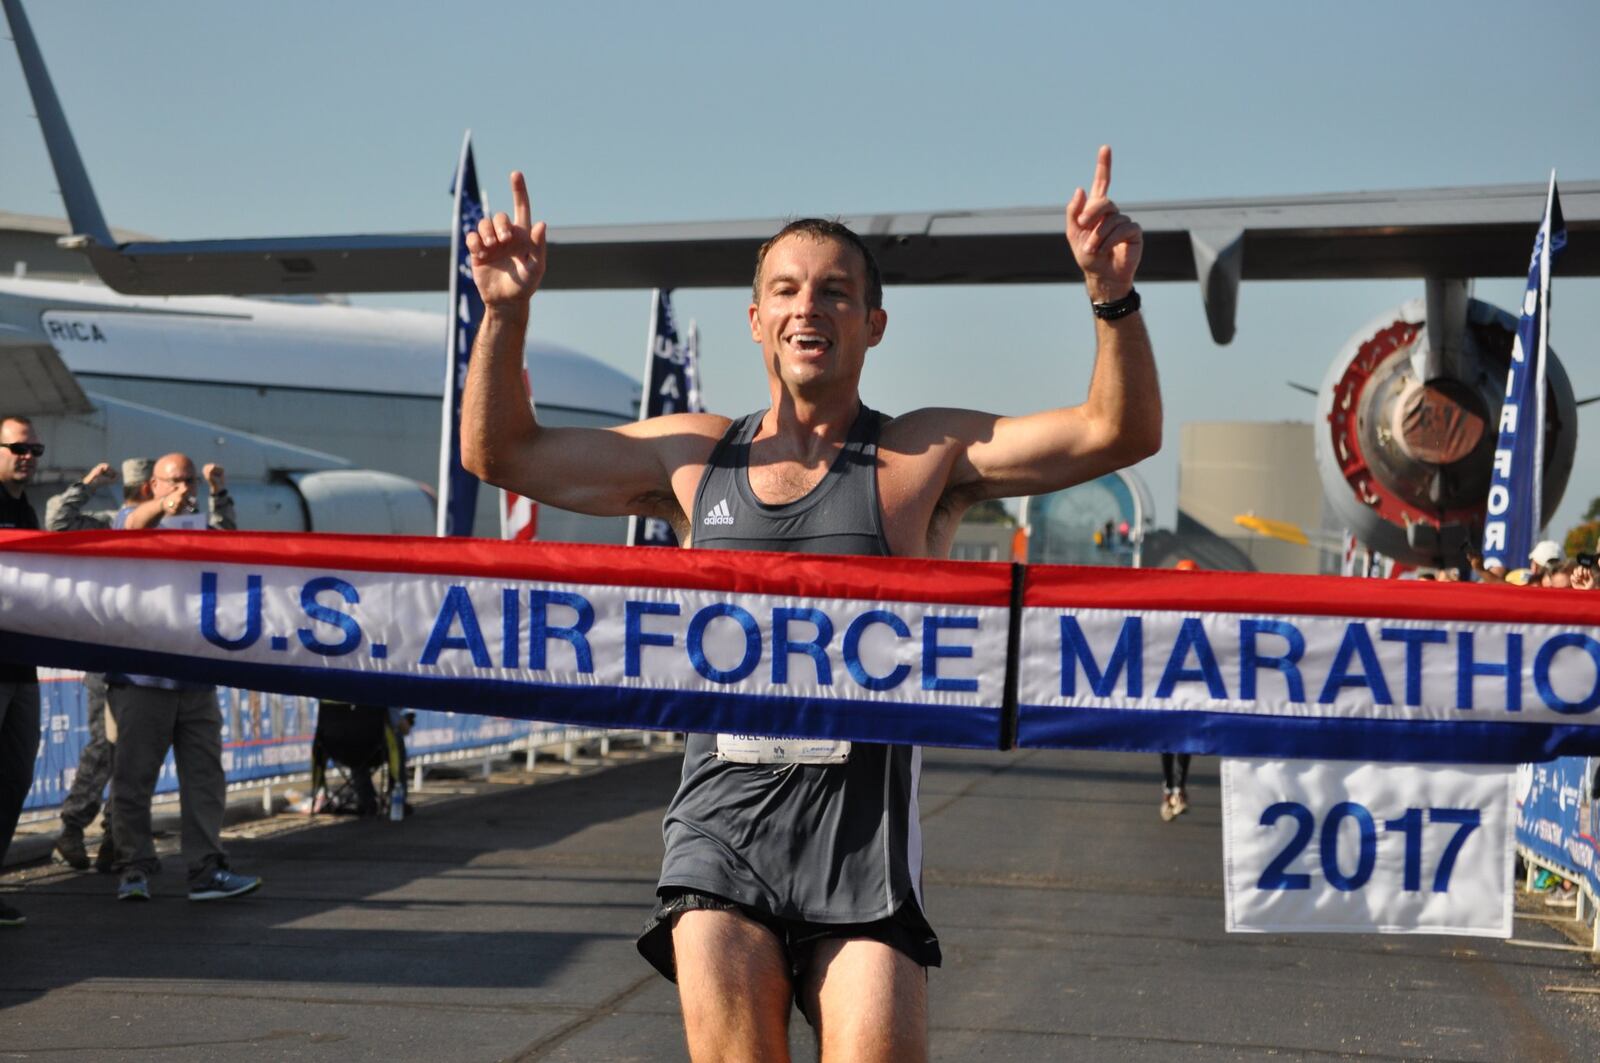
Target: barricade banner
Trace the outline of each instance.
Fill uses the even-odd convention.
[[[1516,842],[1538,860],[1586,881],[1591,896],[1600,897],[1600,806],[1600,757],[1567,757],[1546,763],[1521,765],[1516,788],[1517,812]]]
[[[80,673],[64,672],[53,669],[41,669],[39,675],[41,699],[41,742],[37,753],[31,786],[23,805],[24,810],[58,806],[66,800],[78,767],[82,750],[89,737],[85,690]]]
[[[1019,745],[1368,760],[1512,763],[1595,749],[1600,736],[1600,643],[1592,636],[1594,612],[1584,595],[1500,586],[1407,582],[1382,585],[1329,577],[1161,571],[1107,574],[1098,570],[1029,567],[1022,607],[1017,737]]]
[[[318,703],[314,697],[221,687],[216,691],[222,724],[222,759],[228,785],[306,773],[309,769]],[[41,702],[41,739],[31,787],[23,807],[26,812],[63,805],[74,782],[84,746],[91,740],[83,672],[46,668],[40,670]],[[414,763],[491,747],[559,741],[574,735],[588,736],[600,733],[597,729],[474,714],[423,710],[416,713],[415,727],[406,738],[407,758]],[[154,793],[174,792],[178,789],[175,763],[169,751],[159,774]]]
[[[599,726],[982,747],[1041,746],[1379,760],[1511,763],[1600,751],[1600,656],[1584,594],[1411,582],[1384,586],[1333,578],[1015,566],[966,562],[705,551],[633,551],[618,547],[267,533],[0,533],[0,656],[86,670],[153,673],[252,689]]]
[[[1011,577],[1007,566],[787,555],[632,550],[616,547],[261,533],[0,533],[0,656],[99,671],[127,671],[371,703],[452,709],[586,725],[992,747],[998,744],[1006,662]]]
[[[1510,937],[1513,921],[1511,792],[1515,769],[1506,766],[1393,765],[1225,759],[1222,766],[1226,924],[1230,932],[1434,933]]]
[[[316,707],[314,698],[222,687],[217,692],[222,728],[222,762],[228,784],[304,772],[309,768]],[[76,777],[82,750],[91,738],[83,674],[78,671],[47,668],[40,670],[42,740],[35,764],[32,786],[23,807],[28,810],[56,807],[65,801]],[[178,786],[175,764],[169,752],[159,773],[154,793],[176,792]]]

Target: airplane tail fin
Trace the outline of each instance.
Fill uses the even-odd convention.
[[[116,247],[103,215],[45,65],[43,57],[19,0],[1,0],[11,29],[16,48],[37,113],[73,231],[106,249]]]
[[[131,240],[119,243],[108,227],[20,0],[1,0],[65,204],[72,235],[57,241],[61,246],[84,253],[95,272],[108,287],[121,293],[153,295],[315,293],[436,290],[452,275],[448,234],[351,235],[186,241]]]

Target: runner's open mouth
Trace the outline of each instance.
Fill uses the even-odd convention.
[[[787,338],[790,345],[804,352],[811,353],[820,353],[827,350],[831,345],[831,341],[817,333],[796,333]]]

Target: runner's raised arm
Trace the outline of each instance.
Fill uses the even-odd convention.
[[[1101,147],[1089,192],[1078,187],[1066,208],[1065,231],[1068,246],[1083,274],[1093,316],[1098,351],[1084,402],[1016,417],[963,409],[923,408],[897,418],[886,427],[881,450],[885,468],[880,483],[888,535],[897,555],[946,557],[963,512],[981,500],[1045,493],[1089,480],[1148,457],[1161,447],[1162,409],[1153,352],[1133,284],[1142,251],[1142,230],[1110,200],[1111,149]]]
[[[982,497],[1002,497],[1055,490],[1130,465],[1158,451],[1161,442],[1162,408],[1152,347],[1133,287],[1142,252],[1142,230],[1110,200],[1111,148],[1101,147],[1091,190],[1077,188],[1066,209],[1065,236],[1081,271],[1095,316],[1097,352],[1087,397],[1082,404],[1020,417],[995,418],[990,430],[973,439],[952,478],[952,486],[982,480]]]
[[[463,467],[491,484],[560,508],[602,516],[636,513],[664,518],[681,528],[684,518],[675,481],[691,479],[728,422],[724,418],[687,414],[605,429],[540,426],[523,388],[523,353],[532,299],[547,269],[546,224],[532,221],[525,180],[519,171],[511,175],[514,218],[502,212],[483,219],[466,240],[476,282],[486,308],[474,348],[463,398],[461,440]]]

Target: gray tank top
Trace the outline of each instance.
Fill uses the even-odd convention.
[[[863,406],[838,456],[821,482],[803,498],[781,505],[766,505],[756,497],[750,485],[748,471],[750,447],[764,414],[755,413],[735,421],[715,448],[697,490],[692,517],[692,546],[703,548],[888,556],[890,552],[882,527],[876,481],[876,441],[886,417]]]
[[[921,839],[916,805],[921,756],[915,747],[855,743],[845,764],[741,764],[718,758],[715,735],[688,736],[682,780],[664,820],[665,857],[658,891],[689,889],[712,893],[779,917],[830,923],[866,922],[889,917],[910,899],[921,909]],[[777,506],[762,504],[748,485],[749,450],[762,416],[754,413],[733,423],[713,453],[696,494],[691,520],[694,547],[888,556],[877,493],[876,440],[887,418],[863,406],[841,451],[821,483],[800,500]]]

